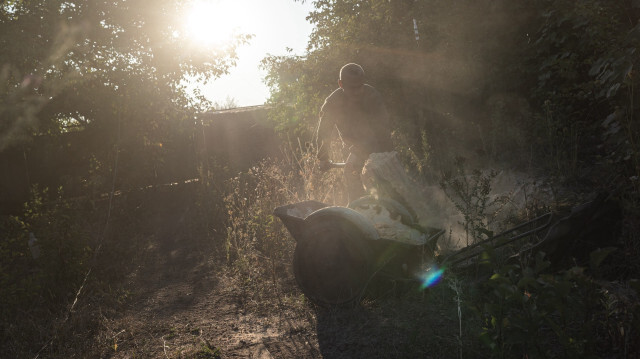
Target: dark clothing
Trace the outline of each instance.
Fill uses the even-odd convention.
[[[367,158],[363,158],[359,157],[353,153],[351,153],[346,161],[346,165],[344,169],[344,177],[349,201],[352,201],[361,197],[365,195],[366,193],[363,186],[361,175],[365,162]]]
[[[317,143],[319,151],[319,160],[328,160],[328,149],[334,127],[337,127],[343,140],[351,152],[365,161],[371,153],[390,151],[392,147],[390,137],[389,115],[379,92],[370,85],[365,84],[361,97],[353,97],[346,95],[342,87],[335,90],[325,101],[320,112],[320,119],[317,131]]]
[[[365,84],[358,96],[349,95],[341,88],[334,91],[325,101],[321,109],[317,133],[318,158],[322,161],[329,159],[329,145],[331,141],[333,130],[337,127],[341,137],[350,152],[345,171],[345,178],[350,202],[365,194],[360,177],[364,164],[371,153],[392,151],[392,146],[390,134],[389,116],[381,95],[372,86]]]

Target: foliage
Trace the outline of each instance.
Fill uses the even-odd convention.
[[[491,196],[491,182],[498,174],[494,171],[484,173],[477,169],[472,171],[471,175],[466,175],[464,165],[466,160],[461,157],[457,157],[455,161],[455,173],[449,172],[444,173],[440,184],[447,197],[451,200],[455,207],[464,217],[463,225],[466,236],[466,246],[470,245],[485,238],[491,237],[494,233],[489,229],[492,221],[507,203],[509,199],[509,195]]]
[[[109,178],[116,171],[114,163],[119,160],[119,185],[136,187],[156,180],[159,172],[171,171],[175,164],[171,156],[185,146],[182,142],[193,134],[193,120],[195,112],[209,109],[212,105],[201,96],[187,93],[186,81],[191,78],[206,82],[224,74],[234,62],[236,46],[247,40],[243,35],[221,49],[204,47],[189,40],[182,28],[182,20],[189,1],[139,2],[123,1],[101,2],[79,1],[26,1],[4,2],[0,7],[0,40],[3,50],[0,59],[0,151],[20,145],[29,155],[33,142],[74,132],[80,140],[70,141],[67,135],[59,141],[66,145],[71,142],[76,157],[83,153],[76,166],[81,168],[100,167]],[[55,182],[62,174],[56,173],[46,179]],[[80,173],[76,182],[87,179],[86,173]],[[55,187],[63,183],[59,181],[47,185]]]
[[[227,184],[228,194],[224,200],[227,215],[226,252],[229,263],[239,270],[245,280],[249,283],[268,274],[275,275],[275,270],[285,263],[290,263],[295,243],[288,234],[281,222],[272,212],[276,207],[305,200],[315,200],[326,203],[335,203],[336,198],[344,197],[344,189],[339,177],[332,173],[322,174],[311,160],[311,153],[299,158],[292,158],[287,162],[283,161],[274,163],[265,161],[247,171],[229,180]]]
[[[549,161],[556,171],[563,172],[568,168],[574,173],[581,167],[604,158],[617,163],[616,170],[634,174],[637,170],[637,166],[632,159],[638,155],[632,144],[637,142],[637,95],[634,91],[634,68],[639,63],[634,54],[639,45],[638,8],[627,2],[614,3],[597,0],[583,1],[541,1],[537,3],[533,23],[537,28],[533,33],[530,44],[522,53],[525,83],[529,82],[531,90],[529,94],[531,101],[539,110],[528,126],[530,141],[543,160]],[[618,131],[614,127],[629,129],[617,136],[610,136]]]
[[[438,170],[444,171],[443,187],[463,217],[469,243],[492,234],[489,229],[492,215],[507,199],[490,197],[491,185],[496,173],[476,171],[467,176],[461,160],[451,161],[449,153],[461,153],[475,161],[509,161],[506,166],[541,170],[548,177],[576,179],[588,170],[595,175],[580,178],[590,191],[599,186],[621,189],[633,208],[638,174],[637,92],[634,92],[638,11],[631,3],[594,0],[570,1],[514,1],[472,2],[353,0],[349,1],[318,1],[308,19],[315,25],[306,56],[269,57],[263,63],[269,72],[268,82],[272,89],[273,121],[288,138],[301,137],[301,141],[310,141],[322,100],[334,89],[338,69],[347,61],[363,64],[369,81],[383,93],[395,119],[394,139],[402,157],[418,174],[428,177]],[[494,357],[578,357],[608,353],[629,354],[628,347],[619,343],[633,342],[638,306],[633,304],[613,309],[606,304],[621,299],[592,278],[598,273],[597,264],[609,251],[592,252],[593,268],[567,268],[553,273],[543,253],[515,264],[488,250],[478,276],[488,269],[492,274],[468,300],[473,311],[465,316],[472,322],[479,318],[482,324],[478,334]],[[413,39],[411,20],[415,19],[421,33],[420,41]],[[636,210],[627,210],[628,221],[636,217]],[[455,302],[462,302],[457,283]],[[614,173],[626,177],[611,181]],[[626,313],[615,318],[610,313]]]
[[[3,277],[3,301],[7,305],[2,308],[10,311],[2,313],[7,316],[16,306],[35,305],[34,299],[42,300],[46,303],[53,303],[66,298],[75,288],[85,271],[90,254],[88,237],[82,228],[79,214],[68,201],[64,200],[60,189],[54,193],[49,193],[48,189],[40,190],[35,186],[31,200],[26,205],[24,217],[7,217],[2,225],[7,236],[2,241]]]
[[[303,57],[274,56],[266,58],[262,61],[262,66],[269,71],[265,80],[271,91],[271,96],[269,103],[274,106],[269,116],[278,131],[284,135],[282,137],[289,140],[299,138],[310,140],[315,126],[314,119],[317,119],[317,111],[323,100],[321,95],[312,90],[314,85],[306,85],[301,88],[301,84],[313,81],[312,77],[313,69],[307,69]],[[329,87],[327,84],[322,87]]]
[[[282,256],[278,252],[284,248],[278,245],[278,241],[282,240],[284,232],[279,228],[275,228],[280,225],[272,212],[275,204],[280,203],[286,203],[291,196],[286,193],[292,189],[286,183],[280,182],[288,176],[282,176],[277,167],[264,164],[254,168],[231,179],[229,185],[232,190],[225,200],[229,223],[227,231],[227,259],[232,261],[238,258],[246,260],[246,255],[255,250],[266,256]]]
[[[471,3],[433,0],[416,2],[372,0],[318,1],[307,19],[315,25],[305,56],[268,57],[263,64],[269,72],[268,83],[272,90],[271,103],[276,107],[271,119],[292,138],[299,136],[307,142],[317,121],[317,113],[322,101],[335,87],[338,69],[346,62],[358,62],[364,66],[369,82],[380,90],[391,110],[400,147],[420,151],[426,139],[430,154],[427,168],[437,171],[448,166],[448,152],[461,153],[468,157],[512,162],[516,167],[525,164],[521,159],[526,155],[530,167],[574,177],[595,161],[610,173],[607,163],[614,163],[615,171],[627,173],[626,185],[638,174],[637,126],[638,94],[634,89],[639,10],[630,2],[614,2],[598,0],[564,1],[480,1]],[[405,159],[420,168],[425,168],[423,155],[417,161],[406,151]],[[421,37],[416,41],[413,33],[414,19]]]
[[[400,131],[394,131],[392,134],[392,139],[394,143],[396,151],[403,162],[412,165],[407,167],[407,170],[412,173],[422,177],[429,177],[429,175],[433,175],[432,167],[430,163],[431,158],[430,153],[430,146],[428,142],[428,137],[424,129],[421,134],[421,139],[420,143],[411,143],[414,141],[408,138],[407,134]]]
[[[478,2],[470,3],[433,0],[417,2],[370,0],[339,1],[315,1],[316,10],[307,17],[316,26],[310,39],[307,56],[271,57],[265,60],[264,65],[269,72],[268,82],[272,90],[271,102],[277,109],[272,116],[273,120],[283,128],[314,129],[322,99],[335,90],[339,67],[348,62],[357,62],[364,66],[369,82],[381,91],[391,112],[398,135],[408,149],[421,148],[424,142],[428,143],[432,161],[443,161],[452,144],[462,146],[470,137],[477,141],[477,125],[485,126],[487,121],[480,118],[482,102],[503,89],[490,89],[510,76],[496,71],[494,65],[510,62],[503,55],[513,49],[507,45],[523,41],[516,31],[503,31],[504,27],[520,28],[511,18],[523,19],[523,4],[511,2]],[[414,19],[420,33],[419,41],[415,39],[413,29]],[[311,132],[298,131],[306,142]],[[478,12],[483,14],[485,21],[476,21]]]
[[[636,2],[595,0],[481,1],[473,2],[429,0],[421,1],[348,0],[350,1],[314,1],[315,9],[307,18],[315,25],[306,56],[272,57],[265,60],[275,109],[271,119],[289,136],[301,136],[304,142],[310,138],[322,100],[334,89],[338,70],[346,62],[357,62],[364,66],[369,82],[382,92],[394,120],[394,140],[401,157],[413,172],[432,180],[435,172],[445,173],[442,185],[463,218],[469,244],[492,234],[489,221],[505,200],[489,196],[495,173],[478,171],[466,175],[461,159],[451,161],[450,153],[460,153],[478,167],[500,160],[498,165],[536,171],[546,178],[560,179],[553,187],[581,183],[574,191],[616,190],[625,205],[625,253],[637,253],[637,198],[639,179],[637,57],[640,10]],[[636,319],[608,319],[607,298],[616,297],[591,278],[598,269],[569,268],[553,274],[543,254],[518,264],[505,262],[495,254],[488,254],[485,263],[493,275],[469,301],[479,304],[469,316],[484,322],[482,339],[495,357],[571,357],[603,354],[607,350],[624,355],[626,348],[619,342],[632,341]],[[417,41],[412,34],[414,18],[421,36]],[[637,312],[637,306],[631,305],[622,312]],[[627,266],[637,268],[636,259]]]
[[[480,320],[479,339],[494,357],[598,357],[602,354],[615,353],[626,357],[635,350],[628,345],[638,336],[634,332],[639,323],[637,314],[640,310],[635,299],[639,292],[630,289],[632,281],[626,284],[600,282],[595,280],[601,273],[600,266],[607,257],[618,250],[614,247],[598,249],[590,253],[588,268],[576,267],[554,270],[545,253],[540,251],[533,252],[524,250],[526,238],[512,244],[514,250],[493,248],[489,245],[483,245],[484,251],[476,264],[457,271],[461,273],[475,268],[479,282],[471,282],[471,292],[465,300],[469,312],[465,315],[473,322]],[[487,223],[492,214],[486,210],[490,207],[493,175],[474,170],[473,175],[465,176],[463,159],[458,158],[456,163],[457,177],[447,172],[442,181],[442,188],[464,218],[465,231],[475,240],[481,239],[481,235],[491,236]],[[448,277],[456,293],[455,302],[460,306],[460,293],[458,281],[463,280],[455,272]],[[515,252],[517,256],[509,255]]]
[[[228,261],[250,285],[271,274],[275,285],[277,274],[290,260],[294,243],[272,211],[276,206],[308,199],[343,205],[344,191],[336,173],[320,174],[314,164],[312,138],[322,100],[336,88],[339,67],[350,61],[364,65],[370,83],[379,89],[392,113],[395,144],[406,164],[420,175],[432,179],[437,171],[444,171],[443,188],[462,215],[468,244],[490,235],[492,216],[505,199],[489,197],[494,172],[475,171],[466,175],[462,160],[451,161],[450,153],[461,153],[480,165],[493,161],[510,161],[507,166],[528,167],[586,182],[587,191],[600,187],[617,189],[626,206],[624,258],[638,257],[637,225],[640,182],[637,73],[640,32],[638,2],[594,0],[497,0],[462,1],[317,0],[308,18],[315,26],[305,56],[270,56],[263,61],[271,93],[271,120],[289,144],[284,162],[262,163],[222,184],[226,171],[211,164],[199,169],[202,184],[190,228],[202,229],[208,239],[224,229],[216,220],[226,215],[225,242]],[[5,335],[22,335],[14,325],[19,315],[33,316],[30,306],[66,304],[85,272],[93,250],[83,217],[109,189],[134,189],[182,176],[195,178],[197,169],[193,159],[194,113],[234,103],[211,104],[198,95],[188,96],[185,75],[208,81],[226,72],[235,59],[235,47],[248,38],[243,36],[223,50],[203,49],[183,38],[178,23],[186,1],[16,1],[1,2],[0,14],[0,151],[26,163],[28,183],[59,190],[35,190],[23,214],[2,218],[0,249],[0,312]],[[461,354],[469,336],[463,337],[462,323],[481,322],[480,338],[495,357],[572,357],[609,352],[625,354],[634,333],[640,333],[638,301],[621,304],[623,296],[593,280],[599,262],[609,253],[606,249],[592,254],[593,269],[569,268],[553,273],[544,255],[506,263],[489,249],[477,275],[490,270],[489,279],[477,286],[477,293],[462,292],[468,281],[451,279],[457,312],[458,343]],[[67,198],[69,194],[88,194],[92,201],[80,205]],[[34,258],[28,241],[37,237],[42,257]],[[56,168],[51,158],[68,158],[68,166]],[[129,209],[121,209],[122,217],[146,215]],[[50,168],[28,168],[32,163],[49,163]],[[637,275],[638,263],[632,263],[628,275]],[[472,303],[470,313],[462,312],[464,302]],[[415,39],[413,24],[419,29],[420,39]]]
[[[91,252],[88,235],[83,227],[81,214],[74,205],[64,199],[61,187],[54,193],[50,194],[46,188],[41,192],[35,186],[31,201],[26,205],[25,218],[26,230],[34,234],[41,251],[39,260],[42,267],[43,281],[44,298],[55,304],[56,299],[65,298],[78,286],[79,282],[86,271]]]
[[[614,97],[625,81],[633,67],[634,44],[628,31],[632,29],[624,12],[630,10],[623,5],[612,5],[608,2],[597,0],[575,2],[571,1],[541,2],[539,17],[540,25],[530,51],[536,51],[530,58],[540,67],[532,68],[537,74],[537,86],[533,92],[538,100],[551,100],[562,113],[578,117],[587,115],[602,105],[601,100]]]
[[[76,204],[64,199],[62,190],[51,191],[34,187],[30,201],[26,204],[24,214],[18,217],[4,217],[1,226],[3,237],[0,241],[0,298],[3,304],[0,314],[3,334],[1,340],[8,345],[2,350],[11,350],[14,345],[20,345],[24,337],[28,337],[43,330],[37,326],[43,325],[48,316],[59,311],[61,303],[68,304],[78,289],[88,269],[92,253],[90,237],[81,211]]]
[[[141,234],[134,235],[129,231],[139,225],[140,205],[104,208],[106,194],[118,189],[134,202],[141,189],[150,185],[194,178],[197,174],[194,153],[194,113],[210,109],[212,105],[199,94],[188,94],[187,81],[210,81],[225,73],[235,63],[235,48],[249,38],[241,35],[222,48],[207,48],[188,40],[181,26],[189,1],[28,1],[19,0],[0,2],[0,159],[6,172],[0,176],[0,189],[12,202],[27,201],[26,194],[34,188],[26,208],[22,209],[2,200],[1,210],[14,216],[2,217],[0,250],[3,345],[12,338],[11,345],[35,346],[44,343],[55,319],[73,298],[89,270],[91,257],[100,247],[95,237],[127,238],[127,242],[115,240],[105,244],[102,256],[91,263],[96,266],[87,288],[96,283],[100,294],[119,296],[121,275],[133,261]],[[124,219],[107,233],[103,215]],[[31,251],[39,248],[40,257],[34,258]],[[37,239],[37,247],[28,247],[33,238]],[[101,280],[112,281],[100,288]]]
[[[496,357],[528,356],[535,357],[597,357],[601,354],[617,352],[621,354],[628,352],[628,348],[618,346],[625,334],[630,335],[629,331],[637,324],[637,318],[630,316],[614,319],[610,316],[616,310],[637,311],[638,307],[633,305],[614,308],[605,304],[609,301],[615,301],[625,297],[610,292],[597,283],[586,273],[584,268],[574,267],[555,274],[548,271],[550,263],[540,251],[534,258],[527,259],[519,264],[508,264],[494,267],[494,274],[479,286],[482,294],[475,306],[476,313],[485,317],[484,326],[480,338]],[[491,266],[495,259],[489,251],[485,265]],[[612,324],[620,330],[608,331]],[[604,336],[603,329],[610,332]]]

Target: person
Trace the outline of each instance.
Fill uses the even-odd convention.
[[[381,95],[375,88],[365,82],[365,72],[360,65],[353,63],[348,63],[341,68],[339,74],[338,88],[327,97],[320,111],[316,135],[319,165],[321,170],[327,170],[332,166],[329,157],[329,145],[336,129],[349,153],[344,171],[349,201],[353,201],[365,194],[364,188],[360,177],[365,163],[371,153],[392,151],[392,145],[390,136],[389,115]]]

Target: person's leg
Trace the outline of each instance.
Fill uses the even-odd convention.
[[[361,175],[364,164],[366,158],[364,159],[358,156],[353,153],[351,153],[348,158],[344,169],[344,173],[346,185],[348,193],[348,198],[349,202],[353,201],[361,197],[366,193],[361,179]]]

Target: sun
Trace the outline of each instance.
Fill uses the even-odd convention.
[[[240,31],[240,19],[237,17],[239,13],[234,7],[232,0],[196,0],[191,3],[184,19],[184,25],[186,34],[190,40],[198,44],[206,46],[222,46],[232,41],[234,35]]]

